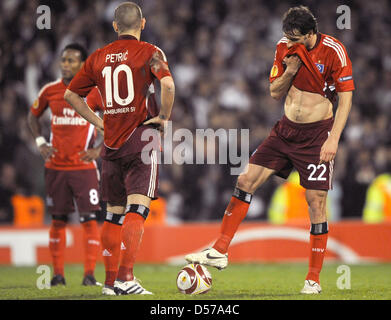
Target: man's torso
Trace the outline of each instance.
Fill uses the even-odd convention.
[[[78,114],[63,98],[66,88],[66,84],[60,79],[44,86],[38,99],[34,104],[31,109],[35,115],[39,115],[48,107],[51,112],[51,127],[50,142],[53,148],[57,150],[52,158],[44,164],[47,168],[59,170],[79,170],[96,168],[95,161],[87,163],[80,160],[79,152],[92,147],[95,136],[95,128]],[[39,99],[44,99],[47,107],[39,105]],[[90,95],[98,93],[91,91]]]
[[[324,34],[319,33],[314,48],[308,51],[310,57],[320,73],[324,81],[324,89],[325,95],[321,95],[315,90],[313,84],[308,79],[308,70],[303,64],[295,76],[286,97],[284,108],[286,116],[292,121],[300,123],[307,123],[319,121],[327,119],[333,116],[333,106],[330,100],[335,99],[336,92],[335,87],[335,80],[336,64],[345,69],[349,67],[350,61],[344,48],[340,42],[334,38]],[[282,38],[278,44],[279,55],[284,56],[288,50],[286,38]]]
[[[129,138],[140,125],[149,117],[155,116],[156,110],[148,110],[148,100],[153,90],[153,76],[150,70],[149,62],[152,54],[151,45],[140,41],[129,39],[124,39],[115,41],[97,52],[94,61],[93,71],[97,85],[105,101],[104,119],[105,137],[105,146],[113,150],[119,149]]]

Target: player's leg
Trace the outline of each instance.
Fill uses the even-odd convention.
[[[97,258],[100,246],[98,226],[95,212],[100,210],[99,200],[99,175],[97,169],[87,170],[69,171],[68,175],[69,175],[68,183],[73,193],[74,198],[77,205],[80,217],[80,221],[83,231],[84,264],[84,272],[82,284],[85,285],[94,285],[98,284],[94,276],[94,272]]]
[[[115,295],[114,288],[114,283],[117,276],[120,256],[121,240],[121,230],[125,215],[124,217],[126,202],[126,191],[123,184],[121,167],[118,161],[102,160],[101,196],[103,201],[107,202],[105,218],[101,231],[101,247],[104,265],[105,265],[105,278],[104,287],[102,290],[102,294]]]
[[[127,199],[126,214],[122,229],[121,236],[123,247],[121,251],[120,267],[119,268],[116,287],[118,294],[152,294],[143,288],[138,282],[133,273],[133,269],[140,247],[144,230],[144,223],[148,216],[151,199],[156,199],[158,180],[158,166],[157,162],[156,151],[149,152],[149,163],[143,163],[141,153],[123,160],[132,164],[128,169],[125,180],[126,189],[128,194]]]
[[[184,258],[189,262],[196,262],[215,267],[219,269],[224,269],[228,263],[228,257],[227,253],[229,245],[241,222],[246,215],[250,204],[253,193],[273,174],[279,175],[284,178],[288,177],[293,167],[291,163],[286,156],[285,151],[285,142],[281,140],[277,131],[280,123],[276,123],[269,136],[256,150],[250,158],[249,163],[244,172],[238,178],[235,190],[231,199],[225,211],[221,227],[220,235],[213,247],[198,253],[189,254]]]
[[[100,285],[96,280],[94,274],[97,258],[99,253],[100,245],[100,238],[96,216],[96,214],[92,212],[88,213],[84,212],[80,214],[80,221],[83,231],[84,262],[84,272],[82,284],[87,286],[92,285]]]
[[[133,268],[142,239],[144,228],[144,223],[149,213],[149,209],[151,198],[140,194],[133,194],[128,196],[128,203],[125,214],[126,214],[121,233],[121,240],[123,244],[123,247],[121,251],[121,256],[119,269],[117,279],[124,281],[129,281],[134,279]]]
[[[302,293],[306,293],[310,294],[315,293],[320,293],[321,291],[319,276],[322,269],[324,257],[326,252],[328,233],[328,226],[326,209],[327,201],[327,191],[323,190],[306,190],[306,198],[309,208],[311,225],[310,236],[310,245],[309,268],[306,278],[305,284]]]
[[[309,269],[302,293],[315,294],[320,292],[319,275],[321,271],[326,250],[328,233],[328,227],[326,210],[327,196],[327,192],[332,186],[333,169],[334,161],[326,163],[319,164],[319,158],[321,147],[326,140],[332,127],[333,119],[319,121],[315,123],[305,124],[294,124],[288,121],[288,126],[293,126],[293,132],[297,136],[300,143],[296,143],[289,153],[289,157],[300,175],[300,183],[306,190],[306,198],[309,208],[311,224],[310,238]],[[296,137],[292,135],[292,140]]]
[[[126,208],[126,214],[121,233],[121,238],[122,244],[121,251],[120,264],[117,278],[116,287],[118,294],[152,294],[143,288],[134,276],[133,269],[141,244],[144,231],[144,223],[148,216],[151,198],[140,194],[133,194],[128,196],[128,204]]]
[[[67,172],[49,169],[45,169],[46,200],[49,213],[53,217],[49,231],[49,249],[52,260],[54,276],[51,281],[51,285],[65,284],[64,271],[64,258],[66,243],[66,226],[68,218],[68,214],[74,211],[74,209],[72,193],[68,185],[67,178]]]
[[[53,267],[53,272],[54,276],[51,280],[51,286],[62,285],[66,285],[64,274],[64,257],[66,242],[66,231],[67,215],[53,215],[51,225],[49,231],[49,250],[51,255]]]
[[[230,244],[240,224],[245,217],[247,213],[253,194],[275,171],[268,168],[250,163],[242,174],[238,178],[236,186],[230,201],[224,213],[219,236],[213,247],[198,253],[189,254],[184,258],[191,263],[199,263],[215,267],[219,269],[223,269],[227,267],[228,263],[227,252]]]
[[[242,174],[238,177],[236,186],[230,201],[224,213],[221,227],[220,236],[213,246],[214,249],[223,254],[227,253],[229,245],[240,224],[247,214],[249,206],[251,202],[252,196],[257,189],[275,172],[274,170],[261,166],[250,163]]]

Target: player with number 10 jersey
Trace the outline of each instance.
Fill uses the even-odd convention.
[[[87,60],[84,66],[71,82],[64,97],[85,119],[104,131],[104,147],[102,153],[102,181],[101,185],[102,199],[107,202],[107,211],[106,220],[102,229],[102,251],[106,272],[105,286],[102,293],[110,295],[115,294],[150,294],[133,277],[133,266],[142,236],[144,220],[148,217],[150,201],[156,198],[158,182],[157,149],[145,150],[149,141],[142,141],[142,133],[149,128],[148,136],[151,132],[158,136],[158,129],[163,130],[170,116],[173,104],[175,87],[164,53],[156,46],[140,40],[141,31],[144,29],[146,21],[139,6],[132,2],[124,2],[116,8],[114,15],[113,28],[118,34],[118,39],[93,53]],[[105,101],[103,121],[92,112],[80,97],[86,96],[96,84]],[[161,106],[159,114],[154,100],[154,80],[159,80],[161,88]]]

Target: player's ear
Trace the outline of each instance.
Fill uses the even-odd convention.
[[[114,30],[117,34],[119,32],[117,23],[115,22],[117,21],[113,21],[112,24]]]
[[[146,22],[146,19],[144,18],[142,18],[141,23],[141,30],[144,30]]]

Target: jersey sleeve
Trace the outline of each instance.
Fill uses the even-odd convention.
[[[103,100],[99,91],[97,87],[94,87],[87,96],[86,98],[86,102],[89,107],[95,112],[96,111],[104,111]]]
[[[332,69],[332,77],[334,81],[335,85],[336,92],[340,92],[353,91],[355,88],[353,79],[352,68],[352,64],[345,49],[343,45],[339,43],[338,51],[333,50],[334,55]]]
[[[42,115],[42,113],[49,107],[47,95],[48,93],[46,89],[41,89],[40,93],[39,93],[38,97],[33,103],[30,108],[31,113],[35,116],[38,117]]]
[[[277,43],[273,65],[270,72],[269,79],[270,83],[272,83],[275,79],[279,77],[284,73],[283,56],[283,46],[285,42],[283,37],[278,43]]]
[[[95,58],[95,54],[88,57],[83,66],[79,71],[74,77],[68,86],[69,90],[85,98],[88,94],[96,85],[95,79],[93,71],[93,62]]]
[[[155,46],[152,53],[152,56],[149,63],[150,65],[151,71],[155,77],[159,80],[166,76],[171,76],[171,72],[170,72],[166,57],[163,51],[159,48]]]

